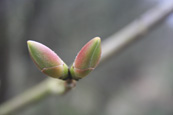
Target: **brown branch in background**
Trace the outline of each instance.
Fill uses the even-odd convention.
[[[7,83],[7,78],[6,78],[8,71],[7,73],[8,54],[7,52],[9,51],[9,47],[7,38],[6,34],[5,30],[6,32],[6,24],[3,22],[6,22],[5,16],[5,12],[4,14],[3,10],[5,7],[5,0],[1,0],[0,3],[0,32],[1,30],[0,37],[0,52],[1,56],[0,63],[1,64],[0,69],[1,70],[0,73],[0,103],[5,99],[5,95],[4,94],[6,93],[6,89],[8,84]]]
[[[139,18],[117,33],[111,36],[104,41],[103,40],[102,47],[102,57],[101,62],[105,61],[106,60],[113,55],[117,54],[119,52],[129,44],[133,42],[142,35],[146,34],[153,27],[172,13],[173,9],[173,2],[172,2],[168,4],[170,5],[159,5],[147,12]],[[27,105],[40,100],[51,94],[63,94],[68,92],[71,88],[75,86],[75,81],[67,82],[65,82],[61,80],[48,78],[37,85],[28,90],[16,97],[6,102],[0,106],[0,115],[6,115],[12,113],[17,110],[21,109]]]

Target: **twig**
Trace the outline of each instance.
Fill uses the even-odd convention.
[[[173,2],[166,3],[168,4],[160,4],[154,8],[150,10],[137,19],[135,20],[131,23],[125,27],[125,28],[114,34],[105,40],[102,44],[102,51],[103,49],[102,56],[102,62],[113,55],[117,55],[116,54],[123,49],[129,44],[132,42],[133,42],[138,38],[142,38],[138,36],[144,35],[156,25],[163,20],[169,16],[173,11]]]
[[[11,100],[6,102],[7,103],[2,104],[0,108],[0,115],[5,115],[10,114],[17,110],[18,110],[27,105],[31,103],[39,100],[44,98],[50,94],[52,93],[59,94],[63,94],[65,92],[66,88],[65,82],[57,79],[58,80],[50,78],[48,79],[47,79],[43,81],[37,85],[33,87],[21,94]]]
[[[104,41],[103,40],[102,47],[102,55],[101,62],[105,61],[106,60],[113,55],[117,54],[119,52],[129,44],[136,40],[140,36],[145,34],[153,27],[162,20],[172,13],[173,9],[173,2],[171,2],[167,5],[159,5],[147,12],[139,18],[117,33],[111,36]],[[34,87],[14,98],[13,99],[6,102],[0,106],[0,115],[6,115],[11,113],[24,107],[29,104],[42,99],[50,94],[54,93],[57,94],[63,94],[67,92],[73,87],[75,86],[75,81],[70,81],[66,82],[49,78],[40,83]]]

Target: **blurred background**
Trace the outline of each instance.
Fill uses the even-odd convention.
[[[102,41],[124,27],[145,12],[166,0],[82,0],[0,0],[0,84],[0,104],[10,99],[23,92],[32,86],[36,85],[47,77],[39,71],[33,63],[28,54],[26,40],[34,40],[43,43],[52,49],[69,65],[72,63],[77,53],[84,44],[94,37],[98,36],[102,37]],[[90,75],[78,82],[76,87],[65,96],[58,96],[56,95],[50,96],[21,110],[13,115],[172,115],[173,113],[173,37],[173,16],[170,16],[153,30],[136,42],[127,48],[117,56],[112,57],[104,63],[100,64]]]

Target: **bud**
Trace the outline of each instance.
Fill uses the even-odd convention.
[[[49,76],[54,78],[65,79],[68,77],[68,67],[60,58],[56,53],[46,46],[42,44],[35,41],[28,40],[30,41],[27,41],[29,52],[32,59],[39,69],[44,73]]]
[[[70,71],[72,78],[77,80],[82,78],[89,74],[97,65],[99,62],[101,55],[101,39],[98,37],[96,37],[94,38],[87,43],[80,51],[76,57],[76,58],[70,70]]]

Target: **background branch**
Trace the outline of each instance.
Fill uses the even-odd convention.
[[[173,2],[170,3],[166,5],[165,4],[159,5],[147,12],[139,18],[117,33],[111,36],[104,41],[102,43],[102,55],[101,62],[105,61],[113,55],[117,54],[119,52],[123,49],[129,44],[140,38],[139,36],[146,34],[149,30],[172,13],[173,9]],[[17,110],[21,109],[27,105],[28,105],[34,102],[42,99],[51,94],[63,94],[67,92],[72,88],[70,87],[74,87],[75,82],[69,82],[67,83],[61,80],[49,78],[28,90],[16,97],[6,102],[0,106],[0,115],[6,115],[12,113]]]

